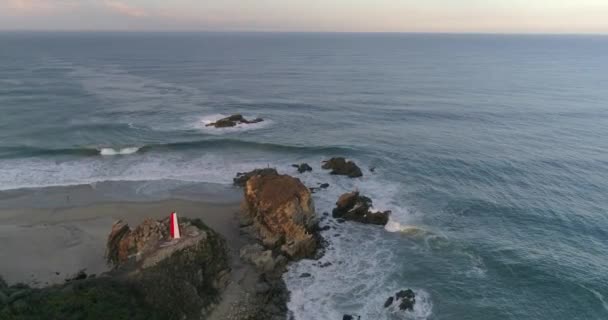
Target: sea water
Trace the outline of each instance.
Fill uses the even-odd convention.
[[[10,193],[19,188],[140,181],[157,192],[170,181],[171,188],[196,186],[200,183],[230,184],[234,173],[269,166],[300,178],[308,187],[327,182],[331,187],[314,194],[317,213],[330,212],[339,194],[356,189],[373,199],[375,209],[393,211],[387,227],[323,220],[331,228],[322,233],[329,243],[321,267],[317,261],[302,261],[291,266],[285,276],[291,295],[289,310],[295,319],[341,319],[343,314],[359,315],[363,319],[608,319],[608,36],[552,36],[401,34],[132,33],[4,33],[0,35],[0,189]],[[365,176],[355,179],[330,175],[319,167],[322,160],[341,155],[357,162]],[[406,287],[416,291],[415,310],[406,312],[383,307],[385,299]],[[222,129],[206,127],[208,123],[234,113],[265,118],[265,122]],[[308,162],[314,171],[300,175],[290,164]],[[299,278],[305,271],[313,276]]]

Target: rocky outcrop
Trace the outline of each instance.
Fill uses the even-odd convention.
[[[332,212],[333,217],[343,219],[369,224],[383,225],[387,224],[391,211],[373,211],[372,201],[370,198],[360,195],[359,192],[352,192],[341,195],[336,203],[336,207]]]
[[[293,164],[292,167],[297,168],[297,169],[299,173],[303,173],[308,171],[312,171],[313,169],[307,163],[303,163],[301,164]]]
[[[328,170],[332,170],[329,174],[338,175],[344,175],[353,178],[360,177],[363,175],[361,170],[355,163],[351,161],[347,161],[342,157],[337,157],[329,159],[323,162],[322,168]]]
[[[221,237],[198,220],[189,221],[184,219],[179,222],[183,237],[178,240],[167,239],[168,220],[158,221],[149,219],[133,230],[121,221],[115,223],[108,238],[107,259],[114,266],[113,270],[95,277],[77,274],[64,284],[35,290],[23,285],[16,285],[0,292],[9,292],[8,301],[3,308],[0,304],[0,319],[185,319],[202,319],[217,301],[228,280],[230,272],[225,242]],[[0,287],[6,286],[0,282]]]
[[[315,229],[317,222],[313,200],[309,189],[305,187],[299,179],[286,175],[255,175],[248,180],[245,187],[245,196],[243,208],[252,219],[257,235],[265,247],[271,250],[276,250],[294,260],[314,256],[318,246],[318,240],[315,233]]]
[[[242,173],[238,172],[236,176],[233,180],[234,185],[241,186],[239,187],[244,187],[247,182],[251,177],[256,176],[278,175],[278,173],[276,169],[272,168],[265,168],[261,169],[255,169],[251,171]]]
[[[206,126],[209,127],[211,126],[217,128],[235,127],[238,124],[247,124],[258,123],[264,121],[262,118],[257,118],[252,120],[248,120],[243,117],[243,116],[239,114],[235,114],[228,117],[220,119],[215,122],[207,124]]]
[[[410,289],[405,289],[407,290],[402,290],[396,293],[394,297],[392,296],[387,299],[384,305],[384,308],[388,308],[395,303],[401,311],[413,311],[414,306],[416,301],[415,298],[415,293]]]

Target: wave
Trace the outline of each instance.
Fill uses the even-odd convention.
[[[126,155],[136,153],[141,148],[135,147],[129,147],[125,148],[118,149],[108,148],[101,148],[100,153],[101,155],[105,156],[122,155]]]
[[[0,158],[25,158],[51,156],[76,156],[89,157],[93,156],[126,155],[138,153],[187,150],[216,149],[253,149],[263,151],[286,152],[296,153],[341,155],[345,156],[363,152],[352,148],[343,146],[312,146],[290,145],[239,140],[233,139],[214,139],[212,140],[197,140],[155,144],[151,144],[137,147],[133,146],[125,147],[95,147],[53,148],[43,148],[24,146],[0,147]]]

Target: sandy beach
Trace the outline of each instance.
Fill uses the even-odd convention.
[[[168,200],[137,202],[122,201],[118,202],[105,202],[103,192],[94,190],[87,186],[78,187],[48,188],[43,192],[48,199],[55,199],[42,205],[38,201],[41,189],[26,190],[19,193],[19,201],[22,207],[11,197],[0,200],[0,253],[0,274],[10,283],[22,282],[34,286],[43,286],[62,282],[67,278],[81,270],[85,269],[88,274],[98,274],[108,270],[104,257],[107,236],[114,221],[121,219],[132,225],[136,225],[146,218],[160,219],[175,211],[182,217],[199,218],[226,238],[231,247],[237,250],[243,240],[239,235],[235,214],[240,204],[232,198],[212,201]],[[74,199],[86,192],[88,200],[86,204],[77,204],[55,201],[59,199]],[[98,204],[95,198],[100,199]]]

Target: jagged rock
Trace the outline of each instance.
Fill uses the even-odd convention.
[[[278,172],[273,168],[264,168],[262,169],[255,169],[249,172],[241,173],[242,172],[237,173],[236,177],[233,179],[233,183],[238,186],[244,187],[249,179],[254,176],[261,176],[274,175],[274,176],[278,175]]]
[[[390,304],[391,306],[394,300],[394,297],[389,297],[384,304],[384,308],[386,308],[390,306]]]
[[[243,117],[243,116],[239,114],[235,114],[228,117],[220,119],[215,122],[207,124],[206,126],[209,127],[211,126],[217,128],[233,127],[237,125],[238,124],[249,124],[261,122],[264,120],[261,118],[257,118],[252,120],[248,120]]]
[[[390,211],[386,211],[382,212],[378,211],[372,211],[372,201],[369,197],[362,196],[357,192],[352,192],[341,195],[336,203],[337,207],[333,209],[332,213],[333,217],[343,219],[355,221],[368,224],[386,225],[389,219]],[[339,219],[338,222],[342,222]]]
[[[294,164],[291,166],[297,168],[297,169],[299,173],[303,173],[308,171],[312,171],[313,169],[307,163],[304,163],[300,164]]]
[[[300,180],[287,175],[255,175],[248,180],[245,187],[245,199],[242,206],[252,217],[258,236],[266,248],[273,250],[279,250],[291,259],[297,259],[314,256],[318,246],[318,241],[314,232],[317,221],[312,197],[310,191],[304,186]]]
[[[332,170],[329,174],[338,175],[344,175],[352,178],[359,177],[363,175],[361,170],[355,163],[351,161],[347,161],[342,157],[337,157],[329,159],[323,162],[322,168],[328,170]]]
[[[106,249],[106,257],[109,263],[116,265],[126,262],[130,257],[153,250],[157,246],[161,240],[169,241],[169,220],[159,221],[152,219],[146,219],[132,231],[127,224],[120,220],[114,223],[110,234],[108,237]]]
[[[402,290],[396,293],[394,297],[389,297],[385,303],[384,308],[390,307],[394,302],[398,304],[398,308],[403,311],[413,311],[414,306],[416,301],[415,298],[415,293],[410,289],[405,289],[407,290]]]

